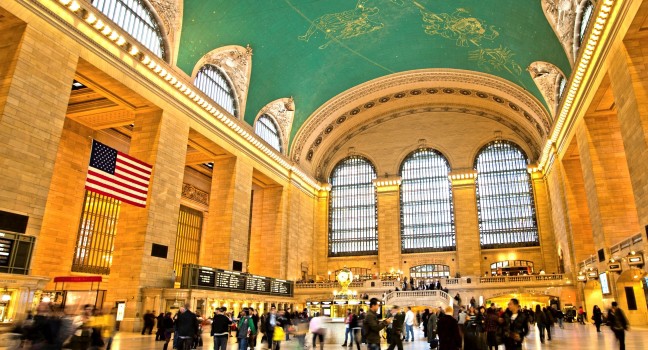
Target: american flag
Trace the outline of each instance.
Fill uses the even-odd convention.
[[[140,207],[145,207],[147,198],[149,182],[151,176],[152,166],[118,151],[94,140],[93,140],[91,157],[86,180],[85,188],[90,191],[95,192]]]

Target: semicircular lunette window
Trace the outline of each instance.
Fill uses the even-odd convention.
[[[210,64],[206,64],[199,69],[194,82],[195,86],[203,92],[221,107],[234,116],[238,118],[238,110],[234,90],[223,72],[215,66]]]
[[[374,167],[369,161],[361,157],[353,156],[343,160],[334,167],[330,180],[331,188],[329,196],[329,256],[344,256],[377,254],[378,248],[377,221],[377,200],[375,188],[373,181],[376,177],[376,172]]]
[[[450,276],[450,269],[448,265],[432,264],[426,264],[414,266],[410,268],[410,276],[414,278],[438,278],[442,277],[449,278]]]
[[[278,128],[272,118],[265,114],[259,117],[255,125],[255,133],[259,136],[271,146],[279,152],[282,152],[281,140]]]
[[[92,5],[96,8],[153,53],[159,57],[166,60],[166,55],[163,36],[160,27],[151,11],[145,3],[141,0],[92,0]]]
[[[452,187],[449,178],[450,167],[446,159],[437,151],[429,149],[423,149],[413,153],[407,157],[401,166],[401,241],[403,253],[455,250],[455,231],[452,194]]]
[[[485,146],[478,155],[475,164],[477,175],[476,183],[480,238],[482,248],[494,248],[532,246],[539,246],[539,240],[531,180],[527,168],[528,161],[524,153],[515,144],[505,141],[495,141]]]

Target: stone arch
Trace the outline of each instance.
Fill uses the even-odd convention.
[[[166,59],[171,65],[175,65],[177,62],[180,40],[180,34],[182,26],[183,1],[173,0],[142,0],[151,10],[158,24],[160,25],[164,35],[165,49],[167,55]]]
[[[245,114],[245,109],[250,81],[252,58],[252,50],[249,46],[245,47],[235,45],[231,45],[215,49],[205,54],[195,65],[191,76],[193,80],[202,66],[210,64],[220,69],[228,79],[235,92],[238,108],[239,118],[242,119]]]
[[[541,5],[547,19],[564,49],[570,63],[573,67],[575,57],[573,48],[574,44],[574,28],[576,16],[576,7],[575,0],[542,0]]]
[[[283,154],[288,152],[289,139],[295,112],[295,103],[292,97],[287,98],[281,98],[273,101],[264,106],[257,114],[254,120],[253,126],[255,126],[259,118],[264,115],[270,116],[274,121],[279,129]]]

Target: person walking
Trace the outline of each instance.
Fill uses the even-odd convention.
[[[184,349],[183,345],[188,348],[185,344],[189,344],[192,345],[194,338],[198,333],[199,328],[197,316],[189,309],[190,304],[185,304],[183,308],[180,309],[180,313],[177,315],[176,326],[176,337],[178,341],[176,348],[180,349]]]
[[[445,312],[441,314],[437,322],[437,331],[439,338],[439,350],[457,350],[462,348],[462,338],[459,332],[459,327],[458,322],[452,315],[454,309],[450,306],[445,308]]]
[[[264,324],[265,334],[266,339],[268,343],[268,349],[273,349],[273,344],[274,330],[277,323],[276,307],[274,305],[270,307],[270,312],[266,315]]]
[[[421,325],[424,335],[425,338],[429,337],[428,336],[428,328],[427,326],[430,315],[430,310],[426,308],[421,316]]]
[[[157,328],[155,341],[164,341],[164,313],[161,312],[156,318],[157,322]]]
[[[438,347],[437,331],[438,317],[439,308],[434,308],[430,314],[429,314],[427,323],[425,326],[427,330],[427,338],[430,345],[430,349],[434,349],[434,348]]]
[[[164,334],[164,340],[165,342],[163,346],[163,350],[167,350],[168,349],[168,345],[171,339],[171,335],[174,331],[174,320],[173,320],[171,312],[167,312],[164,316],[163,320]]]
[[[232,323],[232,320],[225,315],[226,308],[222,307],[221,308],[217,308],[214,316],[212,320],[210,335],[214,341],[214,350],[226,350],[229,338],[228,334]]]
[[[309,326],[309,330],[312,334],[312,341],[311,345],[313,350],[317,349],[316,348],[316,341],[319,337],[320,343],[320,349],[323,350],[324,344],[324,335],[326,330],[323,326],[323,318],[317,313],[311,320]]]
[[[536,305],[535,316],[535,322],[539,332],[539,335],[541,343],[545,343],[545,330],[547,326],[547,321],[545,316],[546,315],[542,312],[540,304]]]
[[[249,310],[246,308],[244,308],[239,319],[237,326],[237,334],[238,350],[247,350],[248,346],[248,339],[250,335],[256,332],[256,328],[253,322],[253,320],[249,315]]]
[[[623,311],[618,306],[618,302],[612,302],[611,308],[608,312],[607,323],[610,327],[610,328],[614,333],[619,343],[619,350],[625,350],[625,331],[629,330],[629,323]]]
[[[143,316],[143,320],[144,324],[143,328],[141,332],[141,335],[145,335],[147,330],[148,330],[148,334],[151,335],[155,322],[156,317],[155,317],[154,313],[149,310],[147,310]]]
[[[405,315],[405,321],[404,319],[406,330],[405,342],[406,341],[414,341],[414,332],[413,332],[415,316],[411,308],[408,305],[407,310],[408,310]]]
[[[596,327],[598,333],[600,333],[601,332],[600,328],[603,321],[603,317],[602,312],[598,305],[594,305],[593,309],[592,318]]]
[[[398,347],[398,350],[403,350],[402,334],[405,321],[405,315],[401,312],[399,312],[399,306],[394,305],[391,310],[392,319],[391,330],[389,340],[390,338],[390,345],[387,350],[394,350],[394,348]]]
[[[524,338],[529,332],[528,326],[529,322],[527,317],[520,309],[519,301],[514,298],[509,301],[507,310],[504,317],[505,346],[506,350],[521,350]]]
[[[369,304],[369,309],[364,320],[363,324],[365,331],[368,348],[368,350],[380,350],[380,331],[392,322],[391,318],[386,319],[381,321],[378,320],[377,310],[379,309],[378,300],[377,298],[371,298]]]
[[[352,313],[351,309],[347,309],[347,312],[344,320],[345,326],[345,335],[344,342],[342,345],[343,347],[347,346],[351,347],[353,346],[354,338],[353,332],[351,326],[350,327],[353,317],[356,316]],[[350,335],[350,341],[347,343],[349,337]]]

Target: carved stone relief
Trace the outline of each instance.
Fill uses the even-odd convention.
[[[192,185],[187,183],[183,183],[182,190],[182,197],[199,203],[204,205],[209,206],[209,193],[201,190]]]
[[[176,40],[179,36],[177,35],[180,31],[182,22],[182,16],[181,5],[178,4],[178,0],[148,0],[151,6],[161,21],[163,28],[161,28],[163,32],[167,37],[170,48],[166,48],[171,51],[177,47]],[[167,52],[168,57],[174,53]]]
[[[574,47],[574,42],[576,11],[579,0],[542,0],[542,8],[549,22],[557,36],[567,55],[570,62],[573,65],[575,58],[573,47]]]
[[[219,48],[211,51],[204,55],[198,62],[193,71],[192,77],[195,77],[199,69],[206,64],[211,64],[222,70],[229,78],[234,88],[239,106],[239,116],[243,116],[245,112],[245,107],[250,79],[252,48],[248,45],[247,47],[237,46],[228,46]]]
[[[271,102],[262,108],[257,115],[255,119],[255,124],[257,119],[262,115],[266,114],[272,117],[278,126],[281,137],[282,147],[283,150],[287,150],[291,130],[295,112],[295,104],[293,98],[282,98]]]
[[[545,99],[552,115],[555,118],[557,108],[559,103],[558,98],[558,85],[560,82],[561,78],[564,78],[564,74],[554,65],[547,62],[538,61],[532,63],[528,68],[529,73],[541,92]]]

